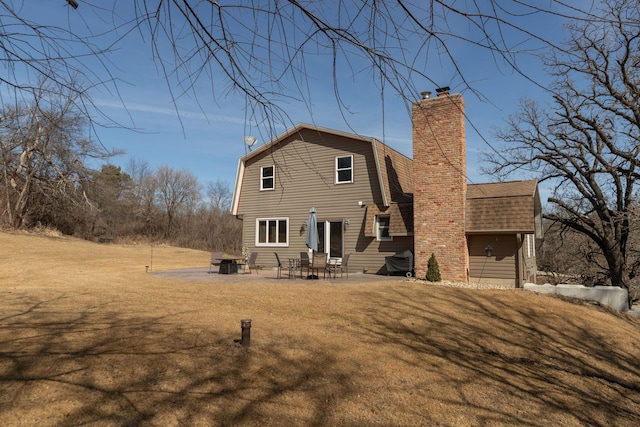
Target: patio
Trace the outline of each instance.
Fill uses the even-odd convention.
[[[282,279],[277,279],[277,269],[267,269],[261,270],[257,273],[245,274],[241,273],[235,274],[218,274],[217,270],[209,274],[208,267],[199,267],[195,268],[190,268],[155,271],[148,273],[161,277],[175,280],[220,283],[273,282],[271,283],[303,282],[312,285],[320,285],[328,283],[335,284],[361,283],[392,280],[399,281],[405,280],[406,276],[391,276],[371,274],[355,273],[350,273],[348,279],[345,273],[343,277],[331,278],[324,279],[321,273],[318,279],[312,279],[300,278],[299,273],[295,279],[288,279],[286,268],[282,272]]]

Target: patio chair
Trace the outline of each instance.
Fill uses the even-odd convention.
[[[274,252],[277,262],[277,278],[280,279],[281,279],[281,275],[282,267],[283,267],[278,254],[277,252]]]
[[[303,278],[303,270],[306,269],[307,273],[308,276],[309,274],[310,264],[310,260],[308,251],[303,251],[305,252],[300,252],[300,264],[299,266],[300,270],[301,278]]]
[[[314,252],[311,259],[311,263],[309,268],[311,273],[307,278],[318,278],[318,273],[320,268],[325,269],[326,267],[328,255],[327,253],[322,253]]]
[[[347,280],[348,278],[348,265],[349,259],[351,254],[349,253],[342,257],[342,258],[341,262],[334,266],[335,270],[334,269],[335,272],[339,271],[340,272],[340,276],[342,279],[343,271],[347,272],[346,273]]]
[[[347,280],[349,278],[348,273],[348,265],[351,253],[349,253],[344,256],[340,267],[341,276],[342,278],[342,275],[343,269],[346,273]]]
[[[221,260],[223,257],[223,252],[212,252],[211,255],[209,270],[208,274],[212,273],[212,266],[217,266],[219,271],[220,263],[221,265]]]
[[[341,258],[329,259],[327,262],[324,273],[326,279],[326,273],[329,272],[329,278],[333,274],[334,278],[337,277],[338,270],[340,273],[340,277],[343,278],[343,271],[347,271],[347,279],[348,277],[348,265],[350,253]]]
[[[256,274],[258,274],[258,269],[256,263],[258,255],[258,252],[252,252],[249,257],[247,262],[247,266],[250,274],[252,269],[256,271]]]

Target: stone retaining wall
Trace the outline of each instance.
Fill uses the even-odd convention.
[[[524,285],[524,289],[535,292],[547,294],[555,294],[599,302],[601,304],[609,306],[620,311],[625,311],[629,310],[628,295],[628,290],[619,287],[603,286],[588,287],[581,285],[575,285],[563,284],[553,285],[549,284],[539,285],[529,283]]]

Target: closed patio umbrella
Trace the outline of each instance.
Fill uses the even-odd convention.
[[[318,247],[318,239],[319,241],[318,235],[317,224],[316,211],[314,207],[312,207],[309,214],[308,227],[307,233],[306,242],[307,247],[317,253]]]

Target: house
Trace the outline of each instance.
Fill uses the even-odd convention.
[[[413,105],[413,160],[373,138],[301,123],[240,158],[231,210],[243,223],[243,245],[259,253],[259,265],[276,266],[275,251],[282,259],[298,257],[304,250],[310,209],[315,207],[318,221],[319,249],[338,259],[350,252],[349,271],[386,274],[385,257],[408,248],[414,252],[415,276],[425,277],[428,257],[434,252],[444,280],[479,282],[489,280],[513,287],[535,279],[535,236],[539,237],[541,212],[536,181],[521,181],[486,184],[467,184],[464,103],[461,96],[445,93],[434,98],[426,96]]]

